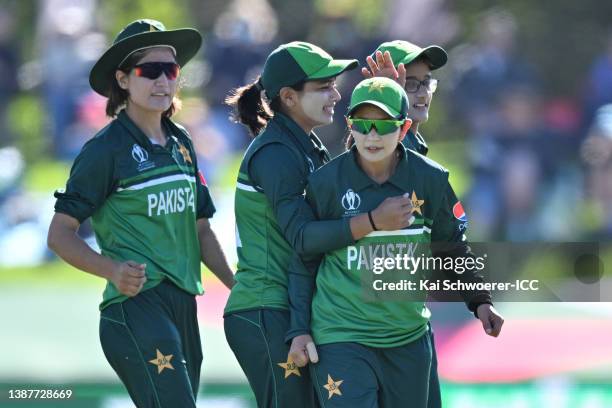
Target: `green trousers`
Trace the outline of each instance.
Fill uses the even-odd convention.
[[[101,311],[100,330],[100,340],[105,355],[110,364],[126,387],[131,398],[137,407],[158,408],[195,407],[199,384],[202,353],[196,310],[195,296],[188,293],[166,280],[154,287],[122,302],[110,305]]]
[[[322,408],[427,408],[435,405],[428,403],[430,382],[437,381],[437,374],[434,379],[431,375],[433,351],[430,330],[417,340],[402,346],[391,348],[374,348],[356,343],[333,343],[318,346],[319,363],[310,365],[311,376]]]
[[[289,311],[262,309],[249,311],[232,313],[225,316],[224,323],[226,338],[248,380],[260,408],[311,408],[317,406],[313,388],[307,368],[299,368],[287,361],[289,346],[283,341],[289,327]]]

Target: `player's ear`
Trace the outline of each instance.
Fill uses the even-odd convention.
[[[400,133],[399,142],[401,142],[405,137],[412,124],[412,120],[408,118],[406,118],[404,123],[401,127],[400,129]]]
[[[282,103],[291,109],[292,108],[296,106],[298,102],[298,97],[297,92],[293,89],[289,87],[283,87],[279,92],[279,96]]]
[[[120,70],[116,70],[115,74],[115,78],[118,84],[121,89],[127,90],[128,86],[128,75],[124,72]]]

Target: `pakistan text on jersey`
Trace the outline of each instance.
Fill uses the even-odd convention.
[[[353,269],[362,270],[360,269],[372,270],[376,258],[393,258],[397,255],[402,256],[406,254],[410,257],[414,257],[418,245],[414,242],[408,243],[369,244],[348,247],[346,253],[347,269],[351,270]]]
[[[185,187],[183,188],[179,188],[171,189],[157,193],[152,193],[147,195],[148,205],[148,215],[150,216],[154,215],[158,216],[183,212],[189,207],[195,214],[195,203],[193,190],[189,187]]]

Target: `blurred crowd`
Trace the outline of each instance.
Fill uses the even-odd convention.
[[[229,111],[222,101],[231,89],[253,80],[260,71],[267,54],[280,43],[300,39],[320,45],[337,58],[357,58],[363,62],[382,40],[405,39],[423,46],[437,42],[449,51],[449,64],[435,73],[441,81],[430,114],[436,126],[424,125],[420,130],[433,149],[448,142],[457,148],[456,156],[463,157],[468,187],[462,196],[470,221],[471,240],[552,241],[606,240],[612,237],[612,31],[602,42],[599,53],[584,63],[578,88],[550,89],[547,75],[530,60],[529,43],[519,43],[520,20],[505,8],[484,9],[469,31],[446,1],[390,0],[386,12],[366,10],[360,14],[350,14],[340,5],[348,2],[316,1],[314,6],[292,11],[292,22],[267,0],[233,0],[217,4],[215,16],[205,30],[205,45],[197,58],[182,71],[184,82],[182,91],[183,107],[177,119],[190,130],[198,152],[200,165],[215,190],[215,181],[227,178],[228,166],[238,160],[250,140],[243,128],[228,121]],[[15,237],[43,237],[52,203],[48,193],[43,212],[39,201],[29,199],[22,180],[32,164],[43,157],[70,163],[85,142],[110,120],[104,116],[105,99],[92,92],[87,80],[90,67],[112,40],[101,28],[97,0],[40,0],[33,21],[35,50],[26,50],[18,37],[17,2],[0,3],[0,158],[0,253],[11,250]],[[352,88],[361,78],[357,72],[341,77],[340,90],[344,97],[337,108],[336,123],[318,132],[334,154],[341,153],[345,131],[341,117]],[[29,222],[33,230],[14,235],[17,228]],[[563,61],[559,61],[558,70],[564,70]],[[177,26],[164,21],[170,29]]]

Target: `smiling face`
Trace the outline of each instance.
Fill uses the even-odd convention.
[[[132,109],[137,109],[152,113],[162,113],[169,109],[171,105],[178,88],[178,77],[172,80],[167,78],[166,74],[162,72],[156,79],[150,79],[143,76],[138,76],[134,68],[127,73],[117,70],[116,77],[121,88],[125,89],[129,93],[128,102]],[[145,55],[136,64],[141,64],[149,62],[164,62],[175,63],[175,57],[171,49],[167,47],[157,47],[147,50]]]
[[[413,127],[425,122],[428,120],[429,107],[434,93],[429,91],[426,87],[421,84],[416,92],[407,92],[410,103],[407,116],[413,120]],[[423,81],[432,78],[430,66],[425,61],[421,60],[414,61],[406,66],[406,75],[407,81],[412,80]]]
[[[309,129],[333,123],[334,109],[335,105],[341,98],[340,94],[337,89],[335,77],[330,79],[309,81],[305,83],[303,89],[300,91],[291,90],[291,100],[284,103],[288,106],[288,113],[302,128]]]
[[[402,132],[400,127],[396,131],[380,136],[373,127],[368,134],[359,133],[353,129],[351,131],[359,154],[363,160],[374,163],[386,161],[392,158],[396,148],[401,139]],[[379,108],[373,105],[366,104],[360,107],[350,116],[355,119],[392,119],[389,115]]]

